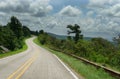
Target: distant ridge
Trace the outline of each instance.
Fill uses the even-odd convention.
[[[59,39],[66,39],[68,37],[65,35],[59,35],[51,33],[48,33],[49,35]]]
[[[52,33],[48,33],[49,35],[59,39],[67,39],[67,35],[59,35]],[[84,37],[85,40],[91,40],[93,38],[91,37]]]

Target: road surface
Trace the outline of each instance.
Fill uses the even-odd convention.
[[[72,73],[70,69],[65,66],[63,62],[61,62],[61,60],[51,53],[43,48],[42,48],[34,43],[33,40],[36,37],[32,37],[32,38],[26,40],[26,44],[28,45],[28,49],[24,52],[11,56],[4,58],[0,59],[0,79],[78,79],[76,75],[74,75],[73,71]]]

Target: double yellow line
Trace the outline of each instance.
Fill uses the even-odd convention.
[[[37,59],[38,55],[39,54],[35,54],[34,56],[29,59],[21,66],[13,73],[6,79],[19,79],[25,72],[36,59]]]

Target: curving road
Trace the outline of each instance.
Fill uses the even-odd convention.
[[[36,37],[32,37],[32,38],[26,40],[26,44],[28,45],[28,49],[24,52],[11,56],[4,58],[0,59],[0,79],[77,79],[79,78],[75,75],[74,74],[60,59],[48,51],[43,48],[42,48],[34,43],[33,40]]]

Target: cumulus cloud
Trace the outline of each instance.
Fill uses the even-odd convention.
[[[119,33],[119,30],[120,28],[118,23],[111,21],[106,25],[110,27],[107,29],[113,32]]]
[[[19,13],[27,13],[31,15],[38,16],[44,16],[52,10],[54,8],[50,5],[49,4],[49,0],[34,0],[36,1],[32,0],[11,0],[13,1],[9,0],[0,0],[0,10],[1,12],[14,13],[14,12]]]
[[[111,16],[120,17],[120,3],[118,4],[117,4],[113,6],[110,7],[110,8],[102,10],[101,13],[103,14],[107,14],[105,15]]]
[[[50,19],[53,21],[51,21],[46,24],[46,28],[50,29],[54,29],[54,27],[58,26],[58,22],[54,19]]]
[[[119,33],[120,26],[119,28],[120,23],[117,21],[120,20],[120,0],[89,0],[88,9],[89,9],[94,12],[95,12],[95,15],[93,16],[96,16],[92,19],[96,22],[95,23],[92,28],[97,28],[93,30],[93,32],[97,31],[98,32],[108,33],[109,35],[113,36],[115,32],[116,33]],[[89,12],[86,14],[89,15],[93,13]]]
[[[116,17],[119,17],[120,15],[120,0],[89,0],[88,8],[93,10],[94,11],[98,14],[105,15],[106,16],[107,14],[110,18],[110,16]]]
[[[0,24],[6,24],[10,17],[14,15],[15,16],[22,22],[22,24],[29,26],[31,30],[38,30],[43,29],[46,31],[58,34],[67,34],[67,30],[66,26],[69,24],[73,24],[71,25],[77,24],[81,26],[82,33],[87,35],[84,36],[101,36],[105,37],[109,36],[112,37],[113,33],[118,33],[120,28],[119,26],[120,24],[120,0],[89,0],[89,4],[85,3],[84,8],[79,5],[72,5],[72,1],[70,5],[68,1],[65,1],[67,3],[64,5],[64,4],[64,0],[62,0],[62,5],[60,9],[60,7],[50,4],[52,1],[56,1],[59,2],[59,0],[11,0],[0,0]],[[74,2],[74,4],[78,1],[76,0]],[[62,7],[65,6],[63,9]],[[87,0],[85,0],[86,3]],[[53,10],[53,13],[51,11]],[[59,13],[56,13],[57,11]],[[49,14],[50,11],[51,13]],[[57,10],[56,12],[56,8]],[[58,10],[60,10],[59,12]],[[75,6],[77,7],[74,7]],[[65,17],[66,16],[68,17]],[[54,12],[55,11],[55,13]]]
[[[29,2],[26,2],[22,0],[12,0],[14,1],[6,0],[1,0],[0,3],[0,11],[6,12],[10,12],[14,11],[15,12],[20,12],[18,11],[22,12],[26,11],[25,12],[29,10],[25,8],[28,8],[29,6]]]
[[[107,2],[109,1],[107,0],[89,0],[89,5],[91,6],[98,7],[102,7],[102,5],[103,5]]]
[[[49,0],[39,0],[32,2],[30,5],[30,10],[32,11],[33,15],[38,16],[43,16],[50,12],[53,8],[50,4],[49,6]]]
[[[71,17],[78,16],[82,13],[79,9],[78,9],[69,5],[65,7],[59,12],[59,14],[67,16],[73,16]]]
[[[96,8],[100,7],[98,8],[104,8],[110,5],[113,5],[117,3],[120,3],[120,0],[89,0],[89,6],[93,7],[94,8],[98,7]]]
[[[93,11],[89,11],[89,13],[88,11],[86,15],[89,16],[91,16],[95,13]]]

